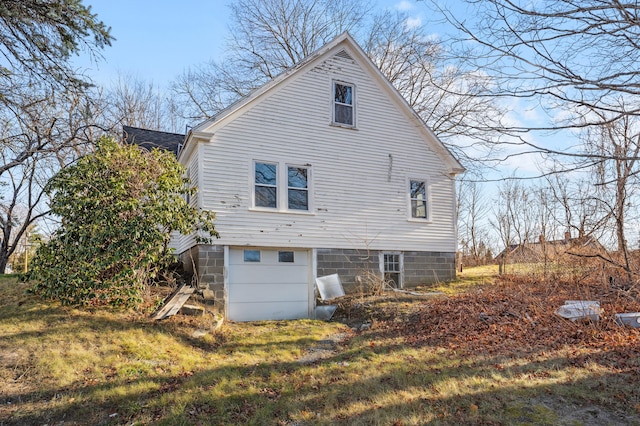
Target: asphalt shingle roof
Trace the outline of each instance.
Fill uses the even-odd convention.
[[[167,150],[177,155],[179,147],[184,141],[185,135],[181,134],[164,132],[144,129],[128,126],[123,126],[123,138],[125,143],[136,144],[146,149],[159,148]]]

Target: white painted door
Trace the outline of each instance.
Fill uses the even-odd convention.
[[[234,321],[252,321],[308,318],[310,311],[310,252],[306,250],[249,248],[229,248],[227,302],[227,318]]]

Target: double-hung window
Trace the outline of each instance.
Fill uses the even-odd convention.
[[[355,126],[354,121],[354,95],[355,89],[353,85],[340,82],[333,82],[333,102],[334,106],[333,111],[333,122],[337,124],[349,126]]]
[[[277,163],[271,163],[255,162],[254,175],[254,202],[256,207],[278,208],[278,190],[277,167]]]
[[[287,190],[287,203],[288,209],[295,210],[309,210],[308,183],[308,173],[309,171],[307,167],[303,167],[287,166],[288,183]]]
[[[310,211],[310,175],[311,169],[310,165],[299,166],[282,163],[253,161],[253,207],[264,209],[273,209],[277,211]]]
[[[402,288],[402,277],[403,261],[401,253],[382,253],[381,259],[381,266],[385,283],[386,284],[394,288]]]
[[[428,189],[428,181],[423,179],[409,179],[409,193],[411,218],[429,220]]]

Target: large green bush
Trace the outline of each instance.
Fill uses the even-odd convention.
[[[33,291],[46,298],[55,299],[70,305],[97,305],[134,306],[142,301],[143,291],[151,279],[173,259],[168,247],[171,230],[186,234],[195,233],[205,240],[218,236],[213,224],[214,212],[200,211],[187,203],[186,197],[196,192],[185,177],[185,170],[171,153],[159,150],[145,151],[134,145],[124,145],[108,138],[98,140],[95,153],[83,157],[75,164],[60,171],[47,185],[47,192],[51,198],[51,212],[61,219],[61,224],[50,240],[39,248],[32,264],[30,278],[36,281]]]

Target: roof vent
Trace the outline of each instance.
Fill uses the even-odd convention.
[[[353,60],[353,58],[344,50],[340,50],[335,56],[340,58],[349,60]]]

